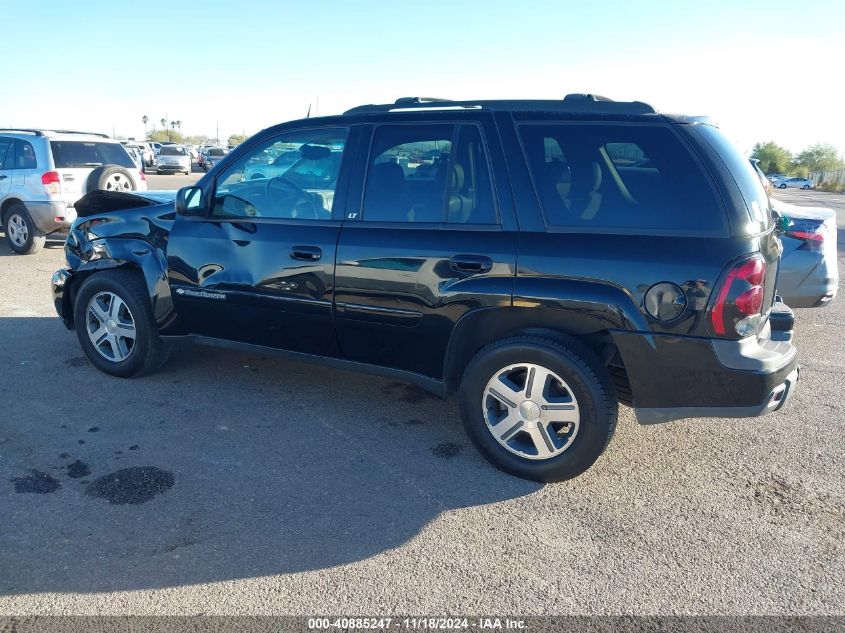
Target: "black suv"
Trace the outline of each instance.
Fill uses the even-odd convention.
[[[186,336],[399,378],[443,396],[457,393],[467,433],[487,459],[507,472],[539,481],[563,480],[582,473],[600,456],[615,429],[618,401],[633,407],[641,424],[693,417],[753,417],[781,408],[798,380],[797,357],[791,339],[793,315],[775,296],[780,245],[766,195],[751,166],[707,119],[659,114],[644,102],[615,102],[590,95],[570,95],[559,101],[448,101],[408,97],[393,104],[359,106],[339,116],[301,120],[266,129],[242,144],[192,187],[164,205],[154,194],[94,193],[81,202],[66,247],[68,266],[53,275],[54,304],[68,328],[74,328],[89,359],[104,372],[126,378],[155,370],[166,358],[165,339]]]

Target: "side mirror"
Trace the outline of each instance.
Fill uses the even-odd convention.
[[[175,209],[178,215],[189,216],[198,216],[205,215],[205,202],[203,198],[203,192],[201,188],[193,186],[181,188],[176,194]]]

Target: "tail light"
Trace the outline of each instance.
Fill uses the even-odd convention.
[[[41,176],[41,180],[44,190],[47,195],[57,195],[61,193],[60,177],[59,173],[55,171],[48,171]]]
[[[802,218],[788,218],[788,228],[784,231],[784,235],[797,239],[803,242],[798,249],[817,251],[823,249],[825,237],[825,225],[823,220],[808,219]]]
[[[728,270],[719,287],[710,315],[712,329],[715,334],[722,336],[735,332],[744,338],[757,332],[762,323],[762,312],[765,293],[764,287],[766,268],[766,263],[761,254],[757,253],[736,263]]]

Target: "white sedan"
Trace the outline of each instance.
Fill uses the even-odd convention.
[[[790,177],[777,180],[773,184],[776,188],[783,189],[790,188],[811,189],[813,186],[813,181],[807,178],[795,177]]]

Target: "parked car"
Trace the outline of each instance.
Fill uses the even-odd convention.
[[[52,131],[37,129],[0,129],[0,215],[7,242],[12,250],[21,254],[31,254],[41,249],[48,235],[68,228],[76,217],[75,202],[90,190],[130,191],[146,189],[145,178],[123,146],[119,142],[104,135],[65,131]]]
[[[837,254],[837,229],[836,214],[832,209],[791,205],[772,198],[772,206],[776,216],[783,218],[783,231],[781,237],[783,251],[778,280],[778,292],[786,304],[794,308],[804,308],[825,306],[837,295],[839,280]]]
[[[204,169],[207,173],[214,165],[222,160],[229,153],[227,149],[220,147],[211,147],[206,149],[204,153],[200,155],[199,163],[200,167]]]
[[[152,167],[155,162],[155,152],[152,146],[147,142],[135,142],[140,147],[145,167]]]
[[[780,189],[793,188],[798,188],[807,190],[813,188],[813,182],[811,179],[799,177],[788,177],[788,178],[776,180],[773,184],[774,186]]]
[[[153,150],[154,152],[154,158],[156,158],[161,150],[162,144],[158,142],[152,141],[147,141]]]
[[[187,175],[191,174],[192,166],[190,155],[183,145],[163,145],[159,154],[156,164],[156,170],[157,174],[182,172]]]
[[[197,148],[193,145],[187,145],[185,146],[193,160],[197,159],[199,155]]]
[[[120,141],[124,148],[133,160],[139,171],[144,172],[144,161],[141,148],[133,142],[124,141]]]
[[[769,182],[773,184],[777,181],[780,180],[784,179],[788,177],[786,174],[770,174],[765,177],[769,180]]]
[[[767,197],[749,163],[718,129],[701,118],[663,115],[642,102],[614,102],[589,95],[571,95],[560,101],[499,101],[435,102],[417,98],[355,108],[340,116],[295,121],[264,130],[227,156],[195,185],[180,190],[174,204],[157,205],[142,197],[90,194],[66,242],[67,265],[53,275],[54,306],[93,364],[110,375],[132,378],[155,370],[166,360],[168,337],[182,337],[399,378],[442,396],[457,395],[466,432],[485,457],[508,473],[540,481],[562,480],[581,474],[600,456],[615,430],[618,401],[633,406],[641,424],[686,418],[758,416],[782,408],[793,393],[799,376],[791,309],[775,301],[779,246]],[[286,176],[249,180],[246,169],[256,157],[295,150],[311,165],[295,183]]]

